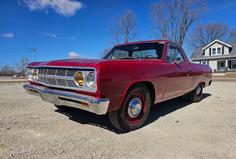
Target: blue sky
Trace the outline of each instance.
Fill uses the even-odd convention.
[[[129,9],[133,10],[137,17],[137,35],[135,40],[142,40],[153,39],[152,27],[148,17],[149,5],[155,0],[72,0],[52,0],[51,2],[48,0],[35,0],[40,1],[44,3],[35,4],[33,0],[0,0],[0,67],[6,64],[15,65],[22,58],[27,58],[31,61],[35,60],[38,61],[46,61],[56,59],[61,59],[68,58],[68,54],[72,52],[76,53],[83,57],[95,58],[99,58],[102,50],[112,46],[111,35],[108,30],[111,23],[114,18],[120,16],[124,10]],[[213,22],[222,22],[226,24],[231,28],[236,28],[236,0],[208,0],[208,13],[200,18],[190,29],[190,31],[198,24]],[[30,48],[35,48],[39,51],[32,53]],[[183,46],[187,49],[187,44]]]

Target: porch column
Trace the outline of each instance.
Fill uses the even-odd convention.
[[[228,61],[226,58],[225,68],[226,66],[227,70],[229,70]]]

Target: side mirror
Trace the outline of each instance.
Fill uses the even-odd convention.
[[[174,61],[175,64],[180,64],[181,62],[181,58],[179,57],[177,57]]]

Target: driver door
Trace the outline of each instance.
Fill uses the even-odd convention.
[[[186,66],[186,62],[183,56],[181,51],[178,47],[173,45],[169,45],[169,48],[167,52],[166,59],[166,67],[167,75],[166,73],[167,78],[165,91],[164,95],[164,99],[167,99],[179,96],[183,94],[187,91],[187,82],[188,82]]]

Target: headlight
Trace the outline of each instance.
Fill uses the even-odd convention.
[[[28,80],[36,80],[37,82],[38,78],[39,70],[37,69],[32,68],[28,68],[27,71],[27,76]]]
[[[80,87],[84,85],[84,76],[82,72],[79,71],[75,73],[74,77],[74,81],[76,84],[76,85],[80,86]]]
[[[96,80],[95,82],[96,79],[95,78],[95,73],[94,72],[90,72],[87,74],[86,81],[87,85],[90,87],[95,87]]]
[[[33,76],[38,76],[39,72],[39,70],[37,69],[32,69],[32,71],[31,71]]]
[[[26,76],[28,80],[32,80],[32,73],[30,68],[27,68]]]

